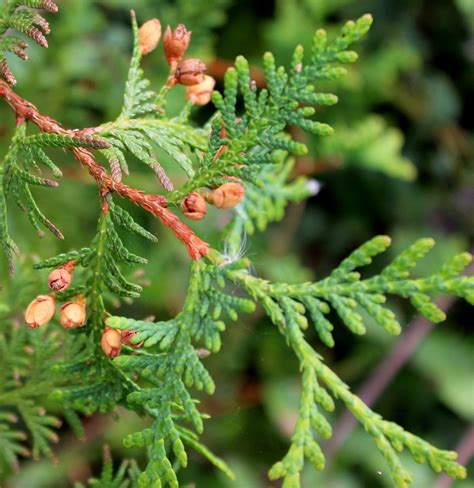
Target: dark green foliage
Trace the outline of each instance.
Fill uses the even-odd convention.
[[[100,478],[91,478],[86,484],[80,483],[75,483],[75,488],[84,488],[88,487],[93,488],[125,488],[135,486],[139,471],[137,465],[133,462],[123,461],[115,474],[114,471],[113,461],[108,446],[105,446],[103,452],[103,467],[101,473]]]
[[[51,366],[55,363],[60,346],[60,336],[57,331],[45,330],[37,330],[33,334],[11,318],[11,314],[6,309],[1,311],[0,348],[0,382],[1,386],[0,401],[0,473],[19,469],[19,457],[31,456],[36,459],[42,456],[54,457],[50,444],[58,441],[57,429],[62,425],[59,419],[45,408],[44,400],[55,384],[50,373]],[[75,418],[74,412],[69,412],[71,419]]]

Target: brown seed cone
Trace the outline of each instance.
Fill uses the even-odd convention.
[[[204,72],[207,66],[198,59],[187,59],[180,62],[176,71],[175,76],[177,82],[183,85],[190,86],[198,84],[204,81]]]
[[[72,279],[72,275],[67,269],[63,268],[59,268],[54,270],[49,274],[48,279],[48,286],[53,290],[57,292],[66,290],[70,286]]]
[[[181,209],[186,217],[192,220],[199,220],[203,219],[206,215],[207,211],[207,205],[204,197],[197,192],[190,192],[181,202]]]
[[[245,195],[245,188],[239,183],[229,182],[231,183],[226,183],[220,186],[214,190],[206,194],[205,199],[206,197],[207,202],[219,208],[225,209],[234,207],[240,203],[243,199]]]
[[[131,347],[138,348],[142,346],[144,342],[145,341],[141,341],[137,343],[130,342],[132,338],[137,335],[137,331],[126,330],[122,330],[121,333],[121,340],[122,344],[127,345]]]
[[[86,296],[82,295],[75,300],[63,304],[60,310],[60,321],[61,325],[65,328],[76,328],[81,327],[85,324],[86,320],[86,310],[85,297]]]
[[[54,13],[58,12],[58,7],[54,1],[52,0],[43,0],[42,4],[42,8],[43,8],[49,12]]]
[[[107,327],[106,326],[102,335],[100,344],[103,351],[109,357],[113,358],[119,355],[122,346],[121,339],[121,334],[118,330]]]
[[[4,58],[0,60],[0,78],[3,78],[10,86],[14,86],[16,84],[16,80],[5,58]]]
[[[168,63],[172,68],[176,67],[188,48],[191,38],[191,32],[187,30],[186,26],[183,24],[179,24],[172,33],[170,26],[168,25],[165,31],[163,42],[164,49],[166,58]]]
[[[186,99],[190,101],[196,105],[206,105],[211,100],[211,96],[215,85],[215,80],[210,76],[204,74],[204,79],[201,83],[194,85],[186,87]]]
[[[142,55],[146,55],[153,51],[157,46],[160,40],[162,31],[161,26],[159,19],[154,18],[144,23],[140,28],[138,32],[138,38],[139,48]]]
[[[29,328],[36,328],[47,324],[53,318],[55,311],[55,300],[53,296],[49,295],[39,295],[30,303],[25,313],[25,322]]]

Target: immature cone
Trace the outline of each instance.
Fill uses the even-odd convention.
[[[72,273],[74,266],[74,261],[72,261],[67,263],[59,268],[54,270],[49,274],[48,279],[48,284],[51,289],[55,291],[62,291],[66,290],[70,286],[72,279]]]
[[[74,328],[81,327],[85,324],[86,318],[86,306],[85,297],[86,296],[82,295],[75,300],[63,304],[60,310],[60,321],[61,325],[65,328]]]
[[[184,216],[192,220],[200,220],[204,218],[207,212],[207,205],[205,200],[203,196],[196,192],[190,192],[181,202],[181,208],[184,214]]]
[[[39,295],[30,303],[25,313],[25,322],[29,328],[36,328],[47,324],[55,314],[55,299],[49,295]]]
[[[131,347],[138,348],[142,346],[144,341],[138,342],[140,343],[135,343],[131,342],[131,340],[137,333],[136,331],[126,330],[122,330],[121,333],[121,343],[125,345],[127,345]]]
[[[140,28],[138,32],[138,37],[139,49],[142,55],[146,55],[153,51],[159,43],[161,36],[161,24],[158,19],[154,18],[144,23]]]
[[[245,190],[243,186],[238,183],[231,182],[223,184],[214,190],[206,194],[206,200],[211,204],[219,208],[225,209],[234,207],[242,201],[245,195]]]
[[[102,335],[100,344],[103,351],[106,355],[112,358],[118,356],[120,352],[122,344],[121,343],[121,334],[118,330],[107,327],[106,326]]]
[[[183,85],[190,86],[198,84],[204,82],[204,72],[207,66],[198,59],[187,59],[180,62],[176,71],[175,76],[177,82]]]
[[[163,43],[165,54],[168,64],[172,67],[176,67],[179,62],[188,48],[191,38],[191,32],[187,30],[185,24],[179,24],[172,33],[171,29],[169,25],[167,27],[164,34]]]
[[[210,76],[204,74],[204,79],[201,83],[194,85],[186,87],[186,99],[190,101],[196,105],[206,105],[211,100],[211,96],[215,85],[215,80]]]

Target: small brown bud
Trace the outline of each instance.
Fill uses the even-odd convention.
[[[177,82],[183,85],[190,86],[198,84],[204,81],[204,72],[207,66],[198,59],[187,59],[180,62],[176,71],[175,76]]]
[[[223,208],[225,209],[234,207],[242,201],[245,195],[245,188],[241,184],[237,183],[229,182],[231,183],[226,183],[220,186],[214,190],[206,194],[206,200],[211,204],[219,208]]]
[[[138,36],[139,48],[142,55],[146,55],[153,51],[157,46],[160,40],[161,36],[161,24],[159,20],[154,18],[144,23],[140,28],[138,32]]]
[[[49,274],[48,279],[48,284],[51,289],[58,292],[66,290],[70,286],[72,279],[72,275],[69,269],[65,267],[61,267],[54,270]]]
[[[122,330],[121,333],[121,343],[125,345],[127,345],[131,347],[138,348],[142,346],[144,341],[143,341],[136,343],[131,342],[132,338],[137,335],[137,331],[126,330]]]
[[[8,64],[6,59],[4,57],[4,59],[0,61],[0,78],[3,78],[10,86],[14,86],[16,84],[16,80]]]
[[[55,299],[50,295],[39,295],[30,303],[25,313],[25,321],[28,327],[33,328],[41,327],[49,322],[54,315],[55,311]]]
[[[205,200],[203,196],[196,192],[190,192],[181,202],[181,208],[184,214],[184,216],[192,220],[200,220],[204,218],[207,212],[207,205]]]
[[[201,83],[194,85],[186,87],[186,99],[190,101],[196,105],[206,105],[211,100],[211,96],[215,85],[215,80],[210,76],[204,74],[204,79]]]
[[[85,324],[86,318],[86,308],[85,297],[86,296],[82,295],[75,300],[63,304],[60,310],[60,321],[61,325],[65,328],[74,328],[81,327]]]
[[[172,33],[170,26],[168,25],[165,31],[163,43],[165,54],[168,64],[172,67],[176,67],[179,62],[188,48],[191,38],[191,32],[187,30],[185,24],[179,24]]]
[[[118,356],[120,352],[121,348],[121,334],[118,330],[107,327],[106,326],[102,335],[100,344],[103,351],[106,355],[112,358]]]

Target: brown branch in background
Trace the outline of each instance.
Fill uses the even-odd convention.
[[[424,317],[418,316],[409,326],[394,345],[391,352],[383,359],[373,373],[356,393],[361,400],[370,407],[374,404],[396,375],[408,361],[427,335],[435,326]],[[324,450],[328,461],[338,452],[357,424],[356,420],[349,411],[345,411],[336,424],[333,430],[333,435],[330,441],[327,442]],[[443,297],[436,301],[436,305],[445,312],[451,307],[455,300],[450,297]],[[464,272],[469,275],[474,269],[474,265],[472,263]]]
[[[458,453],[458,463],[465,465],[474,457],[474,425],[471,426],[454,450]],[[435,483],[432,488],[449,488],[452,484],[455,481],[447,475],[443,473],[444,474],[439,475]]]
[[[69,148],[74,156],[88,171],[91,176],[96,180],[102,195],[104,191],[115,193],[141,207],[159,219],[162,223],[170,228],[176,236],[180,240],[186,245],[188,252],[193,259],[199,259],[208,253],[209,245],[202,240],[173,213],[167,209],[168,201],[164,196],[148,194],[142,191],[130,187],[112,178],[89,150],[79,147]],[[42,132],[53,134],[59,134],[74,137],[87,137],[97,133],[97,129],[93,128],[76,131],[64,129],[61,125],[52,118],[42,115],[35,106],[18,95],[4,81],[0,80],[0,94],[14,111],[18,125],[26,121],[30,121],[37,125]],[[106,206],[102,205],[103,211]]]

